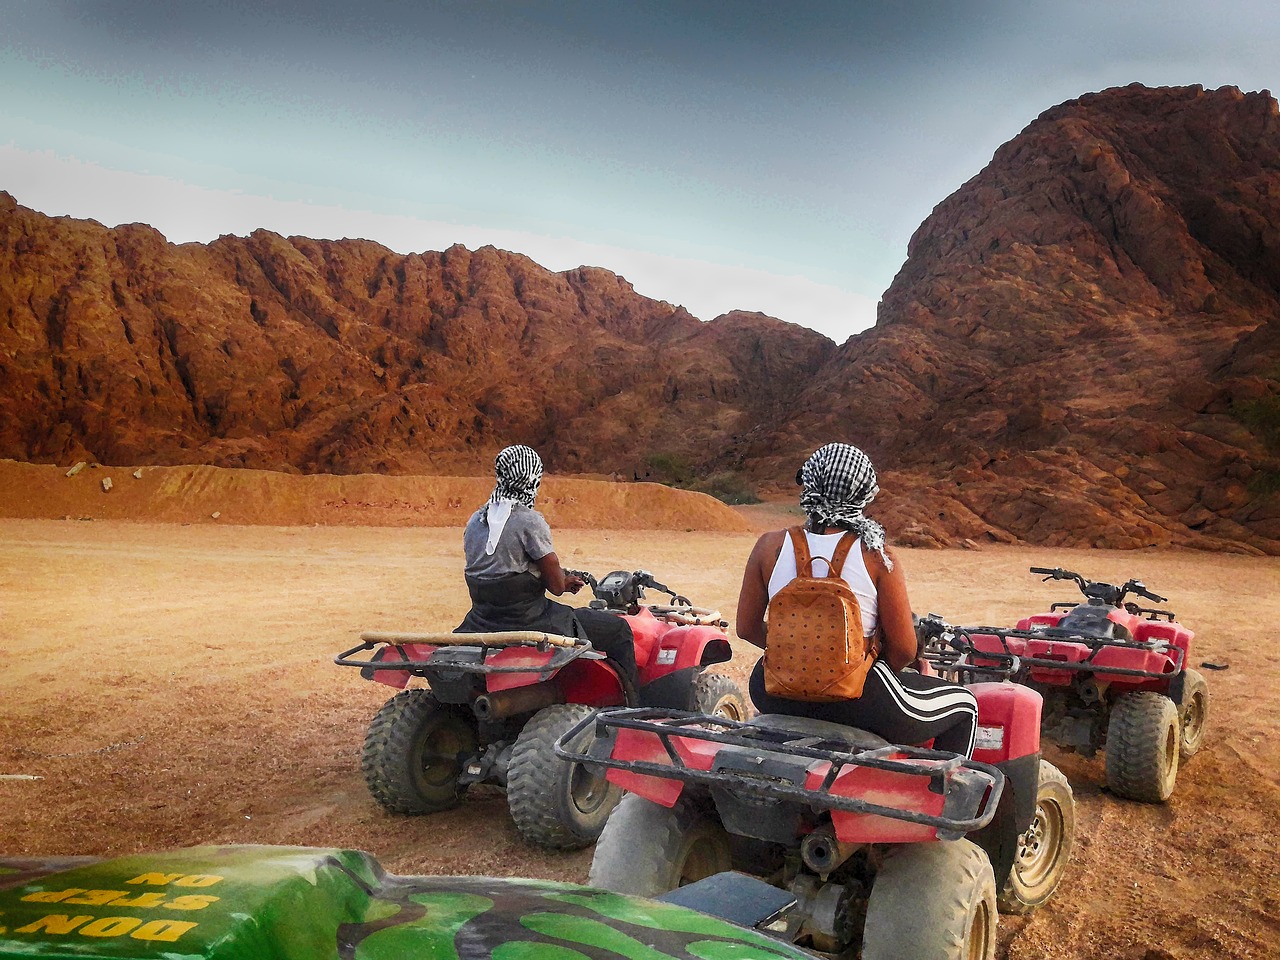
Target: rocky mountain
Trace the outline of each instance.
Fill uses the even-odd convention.
[[[1012,537],[1034,543],[1132,547],[1171,544],[1245,545],[1275,553],[1280,545],[1280,117],[1269,93],[1133,86],[1090,95],[1050,109],[999,150],[985,169],[936,207],[911,240],[907,260],[882,300],[877,326],[845,343],[817,377],[780,433],[790,437],[851,436],[863,442],[879,464],[903,475],[884,487],[895,519],[919,542]],[[741,462],[780,474],[805,447],[759,436],[734,452]]]
[[[91,458],[106,463],[198,463],[308,472],[441,473],[476,470],[500,447],[515,440],[535,445],[558,472],[642,473],[655,453],[693,463],[773,410],[834,353],[835,344],[812,331],[758,315],[736,314],[704,324],[679,308],[638,295],[624,279],[593,267],[553,274],[524,257],[487,247],[402,256],[370,241],[287,239],[266,231],[199,244],[173,245],[144,224],[108,229],[94,222],[44,217],[0,193],[0,457],[39,461]]]
[[[452,473],[476,471],[505,442],[531,442],[556,472],[734,474],[783,485],[805,453],[827,439],[848,439],[869,449],[883,474],[880,513],[901,540],[924,545],[988,540],[1124,547],[1176,544],[1280,553],[1280,117],[1269,93],[1133,86],[1086,96],[1049,110],[998,151],[988,166],[939,205],[911,239],[906,263],[883,298],[877,325],[839,347],[814,332],[757,314],[733,313],[704,324],[677,306],[639,296],[622,277],[591,267],[555,274],[518,255],[488,248],[402,256],[368,241],[287,239],[265,231],[198,244],[172,245],[153,229],[44,217],[0,193],[0,456],[35,461],[198,463],[308,472]]]

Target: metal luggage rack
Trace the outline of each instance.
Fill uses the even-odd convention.
[[[1167,672],[1095,664],[1093,660],[1103,649],[1114,648],[1169,655],[1175,664],[1174,675],[1184,669],[1186,653],[1183,649],[1165,640],[1155,640],[1143,643],[1081,635],[1052,635],[1041,632],[984,626],[957,628],[957,634],[969,637],[976,634],[996,636],[1004,648],[1003,652],[986,652],[973,648],[970,638],[968,652],[971,656],[998,659],[1009,657],[1023,665],[1079,672],[1096,672],[1149,679],[1160,679],[1170,676]],[[1081,644],[1091,648],[1087,657],[1080,661],[1068,661],[1014,654],[1008,649],[1008,638],[1030,639],[1054,643]],[[967,665],[962,669],[974,670],[972,666]]]
[[[588,640],[534,631],[506,631],[502,632],[467,634],[441,633],[402,633],[366,632],[361,635],[361,643],[335,657],[334,664],[372,671],[395,670],[407,672],[415,676],[426,677],[428,669],[480,674],[523,673],[537,672],[543,680],[576,659],[603,659],[605,655],[594,649]],[[410,659],[403,646],[410,642],[442,647],[473,647],[482,651],[478,662],[450,660],[435,663]],[[524,645],[542,652],[554,649],[552,657],[544,664],[536,668],[527,664],[504,666],[486,664],[485,660],[489,651]],[[356,659],[355,655],[365,651],[378,649],[381,644],[381,650],[396,649],[400,660]]]
[[[1176,614],[1172,611],[1153,608],[1144,608],[1135,604],[1125,603],[1124,608],[1129,614],[1145,616],[1147,620],[1158,621],[1163,620],[1171,623],[1176,622]],[[1050,613],[1059,610],[1073,610],[1080,606],[1079,601],[1063,601],[1050,604]]]
[[[951,753],[897,744],[857,751],[838,739],[770,726],[653,707],[607,709],[583,719],[555,742],[555,753],[563,759],[707,786],[725,787],[766,798],[792,800],[816,809],[880,816],[960,835],[985,827],[994,816],[1004,785],[1004,774],[993,765]],[[960,787],[975,796],[979,805],[973,817],[961,818],[928,814],[830,793],[834,782],[845,767],[864,767],[929,778],[931,791],[946,797],[948,776],[963,770],[974,776]],[[732,770],[705,771],[688,766],[670,742],[673,736],[763,751],[782,756],[829,762],[830,766],[820,785],[810,790],[776,778],[764,778]],[[638,730],[659,737],[671,764],[639,760],[619,760],[587,752],[575,752],[567,746],[594,724],[596,743],[602,741],[610,728]],[[846,749],[824,749],[817,745],[838,744]],[[891,754],[903,754],[906,758],[892,758]]]
[[[922,654],[923,659],[929,662],[938,672],[955,673],[966,672],[973,675],[988,675],[1003,679],[1017,676],[1023,669],[1024,659],[1010,653],[988,652],[979,652],[970,648],[966,650],[960,650],[953,647],[939,648],[926,647]],[[963,661],[964,657],[973,655],[998,662],[995,663],[977,665]]]

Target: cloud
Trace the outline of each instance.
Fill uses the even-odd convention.
[[[223,234],[245,235],[261,227],[283,234],[332,239],[348,237],[374,240],[399,253],[441,250],[458,242],[473,249],[489,244],[523,254],[551,270],[568,270],[583,264],[602,267],[625,277],[643,295],[681,305],[704,321],[734,309],[758,311],[817,330],[839,342],[874,323],[876,303],[871,298],[800,276],[779,274],[743,266],[676,257],[574,239],[520,231],[502,230],[353,209],[333,204],[276,199],[272,197],[196,186],[170,177],[115,170],[48,152],[25,151],[11,145],[0,147],[0,185],[24,205],[50,215],[93,219],[109,226],[133,222],[147,222],[174,242],[207,242]]]

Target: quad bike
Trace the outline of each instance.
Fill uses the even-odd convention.
[[[99,860],[91,857],[0,859],[0,960],[75,958],[82,960],[400,960],[411,958],[486,960],[493,958],[642,956],[647,960],[690,960],[695,957],[783,960],[815,960],[751,928],[780,908],[777,898],[757,897],[746,903],[711,897],[686,905],[636,900],[568,883],[511,878],[389,875],[371,855],[355,850],[254,845],[197,847]]]
[[[454,806],[469,785],[488,782],[505,787],[514,822],[525,839],[550,848],[573,849],[594,843],[622,790],[587,768],[558,760],[551,749],[557,739],[598,707],[647,704],[702,711],[736,719],[746,716],[745,700],[733,681],[706,668],[732,657],[718,612],[696,608],[643,571],[617,571],[599,581],[579,573],[594,591],[592,606],[626,618],[634,634],[639,690],[623,682],[613,665],[585,639],[533,632],[410,634],[364,633],[360,644],[334,658],[337,665],[358,667],[364,677],[400,689],[373,718],[363,746],[362,769],[370,793],[388,811],[405,814],[429,814]],[[646,587],[669,593],[670,605],[641,603]],[[412,677],[424,678],[430,689],[407,687]],[[357,655],[374,650],[367,660]]]
[[[556,752],[569,761],[605,766],[608,779],[628,791],[606,825],[594,855],[588,883],[626,894],[652,897],[687,887],[692,892],[731,868],[753,875],[791,894],[795,902],[768,928],[784,940],[839,957],[867,960],[951,960],[994,957],[997,909],[1025,914],[1049,898],[1062,876],[1074,831],[1074,807],[1066,780],[1039,757],[1040,696],[1026,687],[1003,681],[973,685],[979,704],[980,740],[973,759],[922,747],[895,745],[859,729],[805,718],[767,714],[746,722],[655,709],[612,709],[586,719],[562,738]]]
[[[1063,746],[1090,756],[1104,748],[1107,785],[1118,795],[1143,802],[1165,802],[1173,792],[1180,761],[1186,761],[1200,749],[1204,741],[1209,705],[1209,691],[1202,674],[1186,666],[1193,633],[1177,622],[1174,612],[1125,602],[1129,594],[1163,604],[1168,600],[1149,591],[1141,581],[1130,579],[1120,586],[1087,580],[1073,571],[1035,567],[1030,570],[1047,580],[1074,580],[1086,600],[1053,603],[1048,612],[1021,619],[1015,628],[967,627],[974,649],[974,664],[992,663],[989,654],[1016,655],[1022,667],[1015,679],[1040,692],[1045,698],[1043,734]]]

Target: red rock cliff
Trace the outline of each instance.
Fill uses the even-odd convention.
[[[868,448],[885,476],[881,514],[907,543],[953,543],[965,538],[1124,547],[1175,544],[1280,552],[1280,121],[1270,94],[1134,87],[1092,94],[1049,110],[998,151],[988,166],[937,207],[914,236],[874,328],[838,347],[816,333],[757,314],[734,313],[703,324],[678,307],[638,295],[621,277],[594,267],[553,274],[521,256],[489,248],[400,256],[372,242],[287,239],[268,232],[177,247],[150,228],[47,218],[0,194],[0,456],[41,462],[91,456],[107,463],[197,463],[317,472],[445,473],[475,471],[505,442],[537,445],[554,471],[634,474],[660,453],[704,472],[728,469],[783,482],[817,443],[845,438]]]

